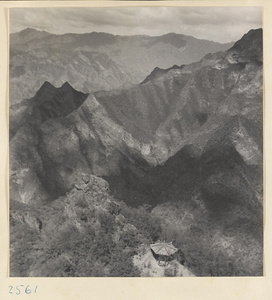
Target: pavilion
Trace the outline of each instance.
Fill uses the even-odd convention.
[[[172,242],[168,243],[159,241],[157,243],[153,244],[150,245],[151,251],[156,260],[158,260],[158,264],[160,265],[160,262],[163,261],[165,265],[166,265],[172,255],[178,251],[178,249],[173,246]]]

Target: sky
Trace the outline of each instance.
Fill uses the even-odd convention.
[[[17,32],[29,27],[39,30],[44,30],[56,34],[71,33],[104,32],[121,35],[128,35],[143,34],[153,36],[157,36],[172,32],[193,36],[197,38],[210,40],[223,43],[226,42],[236,41],[241,38],[248,30],[262,27],[262,9],[259,7],[116,7],[108,8],[12,8],[10,11],[10,32]]]

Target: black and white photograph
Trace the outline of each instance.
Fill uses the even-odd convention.
[[[223,277],[264,276],[263,241],[263,43],[262,7],[192,7],[188,6],[114,7],[38,7],[10,8],[9,13],[9,244],[9,277]]]

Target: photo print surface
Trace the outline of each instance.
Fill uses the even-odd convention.
[[[10,272],[11,277],[114,277],[263,276],[263,63],[262,10],[258,7],[106,7],[102,8],[10,8],[9,106]]]

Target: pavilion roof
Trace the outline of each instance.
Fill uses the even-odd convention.
[[[160,255],[164,255],[169,256],[173,254],[179,250],[173,246],[172,242],[168,243],[159,241],[157,243],[153,244],[150,245],[152,250],[157,254]]]

